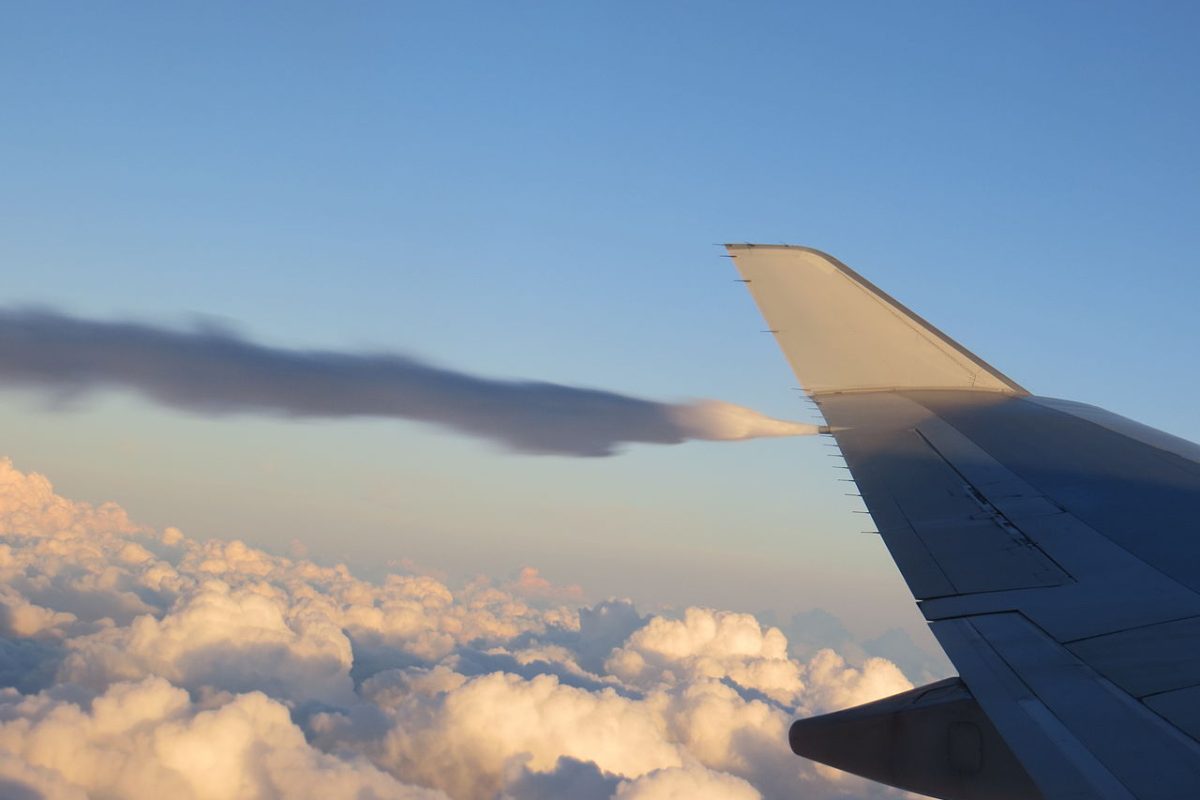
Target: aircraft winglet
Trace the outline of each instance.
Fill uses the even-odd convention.
[[[930,389],[976,390],[1024,395],[1028,392],[836,259],[812,248],[788,245],[726,244],[727,249],[805,391],[811,395],[846,392]]]

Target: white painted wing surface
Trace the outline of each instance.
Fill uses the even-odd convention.
[[[1033,396],[834,259],[808,248],[729,245],[737,266],[801,382],[824,413],[878,529],[935,633],[974,697],[1045,798],[1200,798],[1200,635],[1200,447],[1091,406]],[[967,787],[945,797],[990,797],[985,787]]]

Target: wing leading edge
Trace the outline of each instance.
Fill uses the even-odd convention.
[[[937,638],[959,671],[965,688],[952,702],[938,700],[947,690],[798,722],[791,741],[798,752],[878,780],[947,798],[1183,798],[1200,794],[1200,537],[1191,536],[1200,492],[1200,451],[1196,445],[1090,406],[1035,397],[833,258],[804,247],[729,245],[728,250],[803,386],[822,410],[879,531]],[[850,725],[856,733],[846,741],[875,741],[883,766],[831,745]],[[914,739],[935,754],[916,772],[892,769]]]

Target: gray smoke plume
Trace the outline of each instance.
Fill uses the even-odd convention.
[[[608,456],[625,443],[675,444],[692,439],[729,440],[816,434],[815,426],[774,419],[737,405],[715,401],[675,404],[656,402],[605,391],[542,382],[491,379],[440,368],[403,355],[284,349],[260,345],[225,331],[206,329],[179,331],[136,323],[86,320],[51,311],[0,309],[0,388],[37,388],[68,397],[100,389],[128,389],[169,407],[205,414],[253,413],[320,418],[375,416],[423,421],[496,442],[520,452],[577,456]]]

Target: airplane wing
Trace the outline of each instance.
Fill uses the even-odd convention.
[[[1200,446],[1091,406],[1032,395],[832,257],[807,247],[744,245],[726,247],[801,383],[822,411],[881,536],[959,677],[870,704],[794,723],[790,742],[797,753],[891,785],[953,800],[984,798],[1200,798]]]

